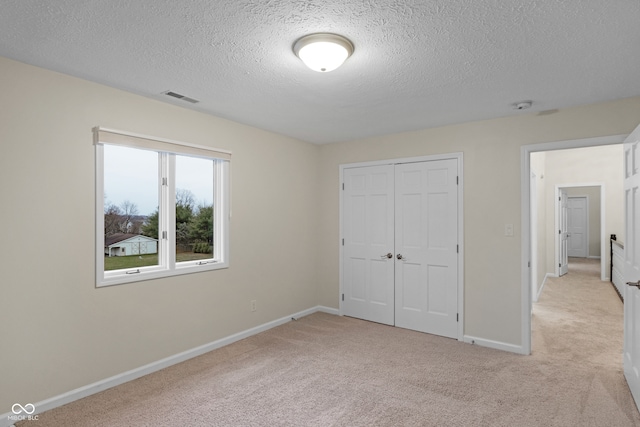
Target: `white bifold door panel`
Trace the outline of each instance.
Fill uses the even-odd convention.
[[[640,404],[640,290],[638,286],[640,282],[640,125],[628,138],[624,144],[624,179],[625,209],[624,272],[627,285],[624,294],[624,347],[623,351],[624,369],[624,374],[637,406]]]
[[[343,284],[344,290],[343,313],[346,315],[389,325],[394,325],[394,174],[392,165],[385,165],[348,169],[344,172],[343,213],[344,246],[343,253]]]
[[[458,160],[447,159],[390,165],[345,168],[343,174],[344,183],[343,198],[343,314],[377,322],[454,338],[458,335],[457,313],[458,309]]]
[[[449,337],[457,337],[457,183],[457,160],[446,160],[396,165],[395,243],[396,254],[395,277],[395,321],[396,326]]]

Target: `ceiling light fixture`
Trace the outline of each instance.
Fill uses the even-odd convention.
[[[336,69],[354,52],[354,45],[347,39],[339,35],[326,33],[317,33],[305,36],[296,41],[293,47],[294,52],[310,69],[320,72],[328,72]]]

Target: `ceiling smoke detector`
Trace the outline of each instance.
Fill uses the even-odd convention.
[[[513,104],[515,110],[522,110],[529,109],[532,105],[532,101],[523,101]]]

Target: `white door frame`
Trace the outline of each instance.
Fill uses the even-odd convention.
[[[605,183],[601,182],[597,182],[591,183],[587,182],[585,183],[573,183],[557,185],[555,187],[555,228],[554,232],[555,238],[555,272],[556,276],[559,276],[559,269],[558,265],[560,261],[560,255],[558,250],[559,242],[558,233],[555,233],[559,226],[558,222],[559,210],[560,209],[558,200],[560,189],[571,187],[599,187],[600,191],[600,228],[601,246],[600,250],[601,258],[601,280],[606,282],[608,267],[606,264],[606,254],[608,250],[607,245],[608,240],[605,236],[605,213],[606,209],[605,196]],[[588,256],[588,240],[587,242],[587,258]],[[589,225],[587,221],[587,234],[588,232]],[[588,211],[587,213],[587,220],[588,218]]]
[[[343,248],[342,241],[344,233],[343,214],[342,186],[344,181],[344,169],[348,168],[396,164],[453,159],[457,159],[458,175],[459,179],[458,186],[458,233],[459,245],[458,268],[458,309],[459,317],[457,333],[457,337],[458,341],[463,341],[464,335],[464,240],[463,218],[464,208],[463,204],[464,182],[463,155],[462,151],[448,154],[414,157],[344,164],[339,165],[339,237],[338,241],[339,249],[339,314],[343,316],[343,310],[342,295],[344,291],[343,286]]]
[[[551,142],[525,145],[521,146],[521,226],[523,231],[521,243],[521,354],[531,354],[531,336],[532,292],[530,268],[531,256],[531,243],[530,184],[531,169],[530,164],[530,154],[536,152],[588,147],[604,145],[621,144],[629,135],[614,135],[612,136]],[[601,205],[605,204],[601,200]]]
[[[531,235],[536,237],[531,240],[531,267],[530,272],[531,292],[533,301],[537,303],[538,297],[538,279],[537,275],[538,255],[538,212],[537,181],[537,177],[535,173],[531,171],[530,178],[530,190],[531,222],[530,220],[531,228]]]

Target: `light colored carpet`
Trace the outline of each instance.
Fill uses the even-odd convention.
[[[610,284],[601,282],[590,263],[572,264],[569,276],[548,281],[540,301],[534,308],[534,351],[532,356],[521,356],[462,343],[449,339],[349,318],[317,313],[120,386],[41,414],[34,426],[429,426],[639,426],[640,418],[624,379],[621,366],[622,330],[622,305]]]

